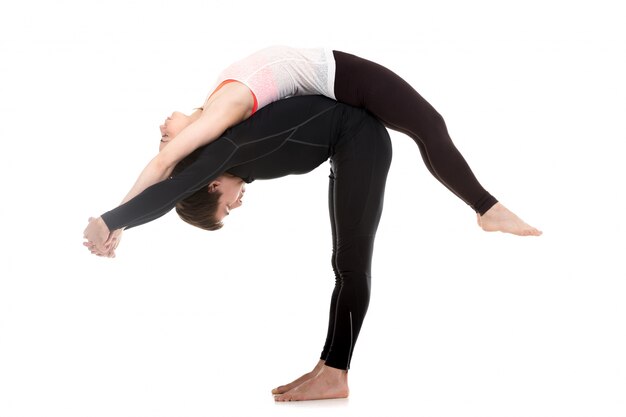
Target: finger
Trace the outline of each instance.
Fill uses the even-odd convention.
[[[110,234],[106,237],[108,238],[103,242],[103,247],[108,251],[109,247],[110,248],[112,240],[112,234]]]
[[[95,245],[92,245],[90,248],[91,251],[96,252],[103,253],[104,251],[102,249]]]

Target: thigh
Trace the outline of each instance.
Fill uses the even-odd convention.
[[[392,150],[388,133],[382,124],[371,117],[367,117],[359,127],[352,138],[338,148],[331,158],[332,169],[334,176],[334,185],[332,189],[332,197],[336,239],[336,243],[340,247],[355,237],[374,236],[382,213],[386,180],[391,160]]]
[[[445,130],[445,124],[440,114],[409,84],[405,80],[389,69],[379,64],[354,55],[338,51],[333,51],[336,63],[335,84],[335,95],[338,101],[366,109],[389,127],[409,135],[414,139],[428,134],[430,130]]]

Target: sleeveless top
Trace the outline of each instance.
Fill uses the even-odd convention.
[[[256,52],[249,56],[234,63],[221,72],[211,94],[229,81],[237,81],[242,83],[250,89],[255,100],[255,106],[254,111],[282,98],[305,95],[323,95],[335,100],[334,90],[335,62],[332,50],[324,48],[315,48],[307,49],[282,46],[272,46]]]

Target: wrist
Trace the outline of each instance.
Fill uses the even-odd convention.
[[[98,224],[98,226],[103,228],[106,229],[107,232],[110,233],[110,230],[108,226],[102,217],[100,216],[95,220]]]

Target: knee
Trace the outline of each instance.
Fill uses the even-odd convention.
[[[371,290],[371,274],[369,271],[361,270],[354,270],[340,269],[337,278],[338,283],[340,284],[344,295],[350,294],[351,297],[355,297],[362,300],[367,300],[370,298]]]
[[[421,135],[421,139],[428,144],[429,141],[437,143],[441,143],[441,139],[449,139],[449,135],[445,121],[442,115],[434,110],[425,117],[427,117],[426,124],[428,133]]]
[[[371,280],[371,263],[370,258],[367,254],[367,251],[356,251],[345,256],[338,256],[334,265],[336,278],[341,283],[344,288],[347,287],[354,289],[359,292],[369,295]]]

